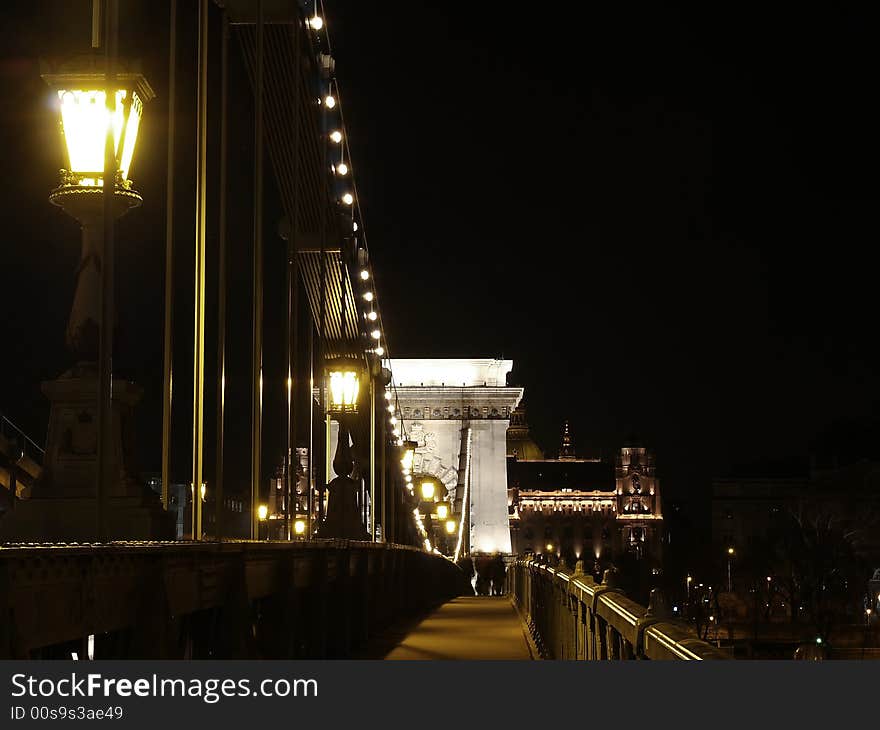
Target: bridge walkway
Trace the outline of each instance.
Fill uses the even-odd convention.
[[[404,634],[384,657],[388,660],[529,660],[538,658],[517,611],[506,596],[498,597],[469,596],[456,598],[442,605]]]

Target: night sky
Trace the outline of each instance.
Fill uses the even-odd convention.
[[[690,8],[556,2],[552,4],[327,1],[327,15],[390,351],[397,356],[511,357],[535,437],[552,454],[566,418],[582,454],[610,454],[632,433],[656,451],[665,494],[694,499],[707,493],[710,477],[758,464],[807,464],[808,449],[830,431],[867,434],[878,402],[876,300],[877,119],[869,57],[873,24],[850,9]],[[89,2],[17,2],[4,13],[1,70],[4,241],[0,251],[5,293],[0,410],[42,442],[48,412],[38,384],[70,366],[63,339],[79,252],[77,225],[45,201],[61,163],[61,151],[36,60],[59,47],[88,51]],[[146,203],[119,224],[117,296],[122,333],[117,367],[146,387],[139,419],[142,468],[157,471],[160,463],[167,27],[166,3],[123,1],[122,47],[142,57],[158,98],[148,106],[132,173]],[[249,282],[249,105],[242,104],[232,154],[241,158],[241,204],[230,222],[241,282]],[[186,473],[187,378],[181,376],[182,407],[175,413],[176,471]],[[191,325],[186,254],[178,265],[181,348]],[[180,22],[191,45],[181,51],[182,87],[194,56],[194,11]],[[250,337],[232,334],[233,366],[246,378]],[[178,223],[180,249],[188,251],[192,227],[186,212]],[[249,317],[246,287],[238,287],[229,305]],[[246,451],[247,424],[231,426],[236,450]],[[191,101],[183,101],[179,125],[191,124]],[[266,237],[272,237],[273,198],[269,192]],[[237,393],[240,412],[247,415],[246,388]],[[184,196],[192,180],[183,172],[178,187]],[[267,339],[280,320],[267,315]]]

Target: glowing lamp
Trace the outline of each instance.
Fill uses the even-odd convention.
[[[306,525],[305,521],[301,519],[296,519],[293,526],[295,535],[303,535],[306,530]]]
[[[331,95],[326,95],[324,102],[328,109],[332,109],[336,106],[336,102],[335,97]]]
[[[448,534],[454,534],[457,526],[455,520],[450,519],[446,521],[445,527]]]
[[[445,520],[449,515],[449,502],[439,502],[436,506],[435,511],[436,516],[440,520]]]
[[[66,169],[62,171],[62,185],[67,186],[101,188],[104,182],[105,148],[108,126],[112,129],[115,168],[114,175],[117,186],[129,188],[128,176],[133,159],[144,104],[154,98],[154,93],[146,79],[132,64],[118,61],[115,81],[108,87],[105,77],[103,57],[84,56],[62,64],[44,64],[42,77],[53,90],[53,97],[59,113],[66,154]],[[111,113],[107,108],[107,93],[112,94],[116,109]]]
[[[261,521],[266,521],[268,514],[268,506],[264,504],[258,505],[258,519]]]
[[[342,134],[340,131],[336,130],[330,134],[330,138],[333,142],[339,144],[342,140]]]
[[[327,403],[327,411],[332,414],[357,414],[360,385],[363,369],[359,360],[346,357],[340,357],[328,361],[326,368],[326,376],[328,396]]]
[[[346,163],[340,162],[336,167],[336,171],[339,175],[344,176],[348,174],[348,167]]]
[[[403,445],[403,451],[401,461],[404,470],[408,471],[412,469],[413,461],[417,444],[415,441],[405,441]]]
[[[377,346],[374,350],[375,354],[381,357],[383,356],[385,351],[383,346]]]
[[[435,486],[433,482],[429,481],[423,481],[420,486],[422,498],[426,501],[430,501],[434,499],[435,491]]]
[[[324,24],[323,20],[320,16],[316,15],[308,19],[307,23],[313,30],[318,31],[322,29]]]

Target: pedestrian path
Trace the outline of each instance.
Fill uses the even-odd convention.
[[[526,629],[508,597],[467,596],[457,598],[441,606],[407,633],[385,657],[389,660],[529,660],[535,658],[527,636]]]

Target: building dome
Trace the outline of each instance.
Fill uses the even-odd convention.
[[[515,458],[520,461],[545,460],[544,453],[530,435],[524,407],[520,406],[511,412],[510,425],[507,431],[507,457]]]

